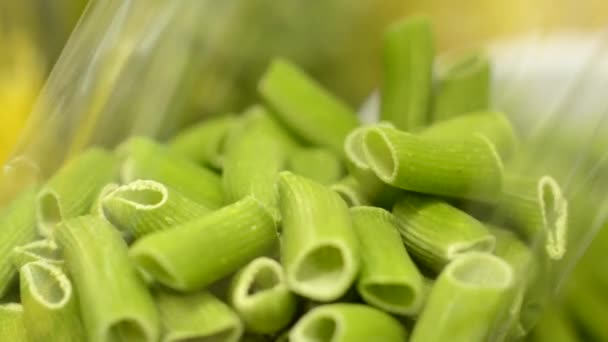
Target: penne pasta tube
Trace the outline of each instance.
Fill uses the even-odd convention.
[[[284,170],[279,177],[280,207],[283,227],[281,245],[281,262],[285,270],[287,286],[295,293],[317,301],[332,301],[344,295],[354,281],[359,269],[359,256],[358,243],[347,206],[339,195],[320,184]]]
[[[357,283],[357,289],[365,302],[387,312],[402,315],[415,315],[421,309],[425,295],[424,291],[423,276],[410,258],[402,242],[398,231],[396,218],[384,209],[372,207],[355,207],[350,209],[354,229],[360,243],[361,269]]]
[[[126,231],[136,238],[159,231],[168,229],[208,214],[211,210],[197,203],[173,189],[158,182],[147,180],[137,180],[117,188],[103,198],[101,202],[105,216],[113,225],[121,230]]]
[[[130,249],[131,258],[138,267],[158,282],[173,289],[184,291],[191,291],[201,289],[239,269],[253,259],[269,252],[277,244],[277,234],[274,221],[264,206],[251,196],[225,207],[201,218],[190,221],[178,227],[148,235],[136,241]]]
[[[285,282],[283,269],[277,261],[266,257],[261,257],[252,261],[237,273],[233,278],[229,293],[230,302],[243,321],[247,331],[260,334],[269,334],[277,332],[286,327],[293,320],[297,307],[297,298],[288,288]]]
[[[185,294],[181,294],[159,289],[155,294],[155,299],[160,315],[163,328],[162,342],[203,341],[234,342],[239,342],[243,333],[243,327],[239,318],[233,310],[209,292],[200,292]]]
[[[493,252],[495,245],[495,238],[483,224],[468,214],[452,206],[440,199],[419,194],[407,193],[395,204],[392,211],[396,218],[398,223],[397,227],[409,252],[427,267],[437,272],[459,255],[470,251]]]
[[[343,157],[343,147],[344,139],[351,130],[358,126],[358,120],[353,110],[322,87],[314,80],[288,61],[281,59],[276,59],[271,64],[269,68],[262,77],[258,87],[259,91],[264,99],[273,110],[273,114],[277,115],[281,122],[299,137],[313,146],[328,148],[338,155]]]
[[[86,339],[85,333],[82,323],[76,295],[71,282],[59,267],[42,261],[28,263],[20,268],[20,275],[21,301],[23,305],[23,321],[30,342],[62,341],[69,342],[80,342]]]
[[[418,134],[422,137],[432,139],[457,141],[478,134],[483,136],[494,145],[500,156],[504,159],[508,158],[513,155],[517,147],[517,137],[511,124],[503,113],[494,111],[478,111],[461,115],[439,122],[435,123],[423,130]]]
[[[449,141],[430,139],[404,132],[388,127],[375,126],[367,129],[364,135],[364,151],[369,166],[382,181],[390,185],[406,190],[444,196],[484,200],[494,200],[500,192],[502,184],[503,164],[493,144],[485,137],[477,134],[467,139],[456,141]]]
[[[289,333],[289,342],[306,342],[310,341],[327,342],[363,342],[372,341],[395,342],[405,342],[407,338],[406,330],[397,320],[388,314],[371,307],[359,304],[338,303],[319,306],[306,313],[295,325]]]
[[[277,205],[278,195],[276,188],[276,184],[278,173],[285,168],[288,155],[293,148],[295,144],[263,107],[255,106],[247,111],[241,128],[231,137],[230,144],[226,147],[225,163],[222,176],[222,183],[227,203],[233,203],[247,196],[251,195],[265,205],[270,213],[278,220],[279,216]]]
[[[425,16],[412,16],[389,27],[384,36],[382,55],[383,77],[381,88],[381,119],[393,123],[399,129],[410,131],[415,131],[426,125],[429,119],[429,113],[432,85],[432,72],[434,53],[433,41],[430,22]]]
[[[490,340],[494,329],[498,324],[502,323],[511,299],[514,279],[512,269],[508,264],[499,258],[488,253],[470,252],[460,256],[453,261],[442,271],[431,290],[424,308],[414,326],[410,342],[433,342],[437,341],[472,342],[481,342]]]
[[[159,318],[151,295],[129,259],[126,244],[119,232],[106,221],[96,216],[83,216],[63,221],[57,229],[57,242],[62,248],[67,270],[73,281],[74,287],[78,295],[84,326],[90,342],[131,341],[152,342],[158,340],[160,332]]]
[[[118,147],[118,153],[122,160],[121,171],[121,179],[124,184],[140,179],[153,180],[171,187],[184,195],[206,207],[212,209],[220,208],[224,201],[220,177],[212,171],[189,160],[181,155],[158,143],[143,137],[133,137]]]
[[[36,210],[40,234],[45,237],[51,237],[55,226],[63,220],[85,214],[89,212],[100,190],[108,183],[113,181],[117,175],[118,160],[114,155],[102,149],[92,148],[70,160],[53,175],[42,188],[37,196]]]

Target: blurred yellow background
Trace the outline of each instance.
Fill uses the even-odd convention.
[[[432,17],[439,51],[465,46],[481,44],[489,40],[537,30],[553,30],[573,27],[578,28],[598,28],[608,20],[608,2],[603,0],[572,1],[568,0],[503,0],[499,1],[479,0],[417,0],[407,1],[395,0],[373,1],[369,0],[356,2],[340,0],[333,0],[334,6],[322,5],[334,11],[340,22],[350,23],[343,16],[353,16],[356,24],[350,35],[333,32],[344,41],[331,47],[335,51],[322,54],[325,61],[319,66],[311,67],[313,73],[339,94],[351,102],[358,103],[377,83],[379,72],[373,61],[378,58],[379,39],[384,27],[392,21],[415,12],[428,14]],[[0,114],[0,163],[4,162],[9,154],[30,111],[37,94],[83,8],[87,2],[82,0],[60,0],[54,1],[24,0],[0,2],[0,51],[4,51],[0,59],[0,104],[3,109]],[[318,52],[325,47],[312,40],[298,44],[308,45]],[[342,72],[346,60],[357,73],[351,78],[345,75],[354,74]],[[324,27],[316,30],[318,36],[322,36]],[[269,5],[265,2],[258,1],[261,7]],[[259,16],[263,11],[256,10],[253,14]],[[307,12],[302,19],[306,20]]]

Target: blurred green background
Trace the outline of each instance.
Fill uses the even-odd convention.
[[[256,81],[272,56],[281,55],[297,62],[329,88],[354,106],[359,106],[376,87],[380,76],[379,55],[382,32],[389,23],[412,13],[426,13],[432,17],[439,52],[479,45],[494,40],[534,31],[549,32],[570,28],[594,30],[608,24],[608,3],[604,0],[587,0],[583,2],[560,0],[514,0],[508,1],[462,0],[376,1],[370,0],[294,1],[252,0],[242,1],[228,13],[218,5],[218,19],[211,20],[217,13],[206,13],[206,18],[227,30],[221,30],[221,39],[215,41],[212,52],[196,58],[189,68],[173,111],[159,136],[168,136],[176,130],[208,115],[241,110],[254,97]],[[0,0],[0,123],[0,163],[6,161],[19,137],[38,94],[86,4],[84,0],[26,0],[18,1]],[[603,323],[608,314],[608,271],[601,261],[608,256],[608,229],[603,229],[583,257],[569,280],[563,287],[562,295],[553,302],[529,340],[542,341],[608,341],[608,324]],[[595,146],[599,151],[596,162],[602,157],[605,146]]]

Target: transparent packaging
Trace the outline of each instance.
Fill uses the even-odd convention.
[[[275,56],[293,61],[354,108],[360,108],[360,115],[370,121],[379,112],[376,93],[380,77],[380,50],[383,29],[410,10],[397,1],[380,2],[335,0],[315,3],[292,1],[145,1],[95,0],[90,2],[47,82],[13,156],[4,166],[0,181],[0,198],[4,204],[29,183],[46,179],[66,161],[92,145],[112,149],[131,136],[150,136],[164,142],[185,126],[215,115],[241,112],[259,99],[256,90],[257,80]],[[545,33],[540,24],[515,31],[520,38],[487,34],[456,44],[441,35],[439,53],[447,55],[458,49],[487,46],[492,68],[492,108],[506,112],[528,152],[517,162],[521,173],[533,173],[543,165],[557,179],[568,202],[568,244],[565,257],[547,266],[546,273],[535,280],[535,317],[559,291],[561,284],[595,235],[608,222],[608,105],[602,92],[608,88],[608,37],[605,32],[578,31],[559,35]],[[439,12],[436,31],[463,33],[477,13]],[[544,252],[540,236],[533,245],[536,255]],[[487,216],[482,205],[471,209]]]

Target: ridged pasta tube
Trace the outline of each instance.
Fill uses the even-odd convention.
[[[288,288],[285,282],[283,269],[277,261],[266,257],[261,257],[252,261],[237,273],[233,278],[229,293],[230,302],[245,324],[247,330],[254,333],[267,334],[278,332],[289,324],[295,315],[297,307],[297,298]]]
[[[222,183],[227,203],[233,203],[249,195],[255,198],[265,205],[271,214],[278,220],[279,216],[277,205],[278,195],[276,188],[276,184],[278,173],[285,168],[288,156],[295,144],[263,107],[255,106],[247,111],[236,136],[232,136],[231,140],[226,149],[225,162],[222,177]]]
[[[353,110],[322,87],[315,81],[288,61],[281,59],[276,59],[271,64],[269,68],[263,76],[258,87],[262,96],[274,111],[272,112],[292,131],[302,139],[315,146],[328,148],[338,155],[343,157],[343,147],[344,139],[349,132],[358,126],[358,120]]]
[[[305,297],[319,301],[331,301],[343,296],[354,281],[359,269],[359,260],[358,241],[352,226],[352,222],[347,206],[339,195],[320,184],[284,170],[279,177],[280,208],[283,226],[281,252],[281,262],[285,269],[287,284],[291,290]]]
[[[202,205],[197,203],[173,189],[158,182],[147,180],[137,180],[117,188],[103,198],[101,202],[105,214],[108,220],[119,229],[127,231],[136,238],[159,231],[168,229],[208,214],[210,210]]]
[[[528,241],[543,244],[546,254],[552,259],[560,260],[565,253],[567,248],[568,211],[568,202],[562,191],[560,186],[553,177],[546,175],[539,178],[533,178],[512,174],[506,174],[502,194],[499,201],[499,212],[504,216],[515,223],[518,230]]]
[[[124,184],[139,179],[153,180],[171,187],[195,201],[211,209],[219,208],[223,203],[223,195],[220,177],[214,172],[189,160],[181,155],[172,151],[168,148],[148,138],[140,137],[133,137],[118,147],[118,153],[122,160],[121,173],[121,179]]]
[[[421,307],[424,299],[423,278],[420,272],[409,256],[402,242],[398,231],[395,217],[384,209],[372,207],[355,207],[350,209],[354,229],[360,242],[361,269],[357,284],[357,290],[366,302],[383,310],[391,313],[403,315],[412,315],[417,314]]]
[[[460,256],[450,263],[441,273],[432,288],[424,308],[413,328],[411,342],[442,342],[446,341],[461,342],[481,342],[489,340],[495,327],[502,322],[512,296],[512,291],[514,279],[511,267],[501,259],[488,253],[470,252]]]
[[[376,175],[383,181],[393,186],[406,190],[437,195],[475,199],[493,199],[500,193],[502,182],[503,164],[493,144],[482,135],[477,134],[469,138],[456,141],[430,139],[387,127],[377,126],[368,128],[364,136],[364,149],[367,162]]]
[[[55,173],[42,188],[38,195],[36,207],[40,233],[46,237],[52,236],[54,227],[63,220],[88,213],[101,188],[117,178],[118,160],[112,153],[96,148],[92,148],[70,160]]]
[[[137,266],[157,281],[176,290],[189,291],[201,289],[239,269],[253,259],[266,254],[277,244],[277,234],[274,221],[264,206],[255,199],[250,196],[201,218],[190,221],[178,227],[148,235],[136,241],[130,249],[130,255]]]
[[[504,159],[509,158],[515,151],[517,147],[517,138],[515,133],[511,124],[503,113],[494,111],[477,111],[479,112],[468,113],[446,120],[433,124],[419,133],[421,137],[432,139],[454,141],[465,139],[476,134],[482,135],[493,144],[500,155]]]
[[[359,304],[338,303],[319,306],[313,309],[300,318],[290,332],[288,341],[295,342],[367,342],[372,341],[395,342],[405,342],[407,338],[407,332],[400,322],[388,314],[371,307]]]
[[[23,304],[24,312],[23,318],[29,341],[34,342],[59,341],[66,342],[80,342],[86,339],[76,295],[71,282],[59,267],[42,261],[36,261],[24,265],[20,270],[21,300]]]
[[[362,191],[370,204],[386,207],[392,205],[402,191],[387,184],[383,181],[371,170],[364,151],[364,136],[368,128],[367,126],[362,126],[351,131],[345,139],[344,146],[346,157],[346,164],[350,174],[354,177],[359,184]],[[384,123],[380,123],[377,125],[385,125],[393,128],[392,124]]]
[[[434,271],[439,271],[452,260],[462,253],[473,251],[492,252],[495,246],[495,238],[483,224],[471,216],[440,199],[419,194],[407,193],[395,204],[392,211],[398,222],[398,229],[409,251],[415,258]]]
[[[162,342],[206,341],[229,342],[238,342],[243,333],[243,326],[238,316],[230,307],[208,292],[199,292],[187,294],[181,294],[159,289],[155,294],[156,303],[159,311],[163,328]]]
[[[78,296],[84,325],[89,341],[96,342],[125,341],[152,342],[158,340],[160,332],[159,318],[151,295],[129,259],[126,244],[117,230],[106,221],[96,216],[83,216],[63,221],[59,226],[56,234],[58,243],[62,248],[68,272],[72,279]]]
[[[409,131],[414,131],[424,126],[428,122],[432,85],[432,71],[434,52],[431,26],[428,18],[421,16],[412,16],[391,26],[385,33],[382,53],[383,71],[383,81],[381,87],[381,119],[394,123],[397,128]]]

